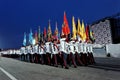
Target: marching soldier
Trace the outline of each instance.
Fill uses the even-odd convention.
[[[56,67],[58,67],[58,65],[57,61],[58,63],[57,58],[58,50],[57,41],[54,40],[53,42],[55,42],[51,45],[52,51],[52,57],[53,55],[52,60],[52,64]]]
[[[68,57],[68,64],[71,65],[71,60],[72,62],[72,63],[76,69],[77,66],[75,60],[75,51],[74,47],[75,49],[74,44],[75,41],[70,41],[68,45],[69,46],[68,49],[68,54],[69,52]]]
[[[80,44],[78,40],[77,39],[74,45],[75,47],[75,60],[78,66],[79,65],[83,65],[82,60],[81,62],[81,58],[80,55],[81,57],[80,52],[80,48],[79,44]]]
[[[65,41],[66,39],[65,38],[61,38],[60,41],[60,53],[62,56],[62,63],[63,61],[62,66],[66,67],[64,68],[66,69],[70,68],[67,66],[67,43]]]
[[[47,65],[51,65],[51,46],[50,48],[51,43],[50,45],[51,42],[46,42],[45,45],[46,57],[46,63]]]
[[[41,64],[46,64],[46,56],[44,48],[44,43],[42,42],[39,47],[39,57],[40,55],[39,59]]]

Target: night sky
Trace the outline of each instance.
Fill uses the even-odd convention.
[[[21,48],[19,47],[23,45],[22,44],[24,33],[25,32],[28,34],[30,30],[30,27],[33,31],[34,33],[38,28],[38,26],[40,26],[42,31],[44,27],[48,27],[48,22],[50,18],[52,30],[53,29],[54,30],[56,20],[58,23],[58,27],[60,31],[61,27],[61,26],[63,22],[63,15],[65,10],[67,17],[67,18],[69,22],[69,26],[72,27],[72,22],[71,24],[72,16],[75,16],[75,19],[80,18],[80,20],[84,20],[85,24],[89,24],[95,21],[105,17],[108,16],[110,16],[119,12],[120,12],[120,0],[0,0],[0,48]]]

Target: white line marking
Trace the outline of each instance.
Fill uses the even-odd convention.
[[[0,70],[6,74],[11,80],[18,80],[13,76],[2,68],[0,66]]]

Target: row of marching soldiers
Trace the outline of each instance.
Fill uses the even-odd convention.
[[[20,59],[24,61],[35,63],[37,63],[49,65],[53,66],[58,67],[58,65],[61,65],[63,68],[68,69],[70,65],[71,66],[74,66],[76,68],[78,66],[84,66],[82,65],[86,66],[90,64],[94,64],[95,63],[93,55],[93,51],[92,44],[82,43],[79,41],[70,40],[68,43],[68,40],[67,42],[65,38],[61,38],[59,41],[59,42],[55,40],[54,40],[50,42],[43,43],[43,42],[40,44],[39,45],[37,44],[33,46],[31,46],[21,47],[20,51],[21,55],[20,53]]]

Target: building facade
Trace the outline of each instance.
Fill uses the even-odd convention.
[[[118,15],[114,17],[108,17],[100,20],[92,24],[90,28],[92,28],[90,29],[94,32],[95,42],[97,44],[115,44],[120,43],[120,15]]]

